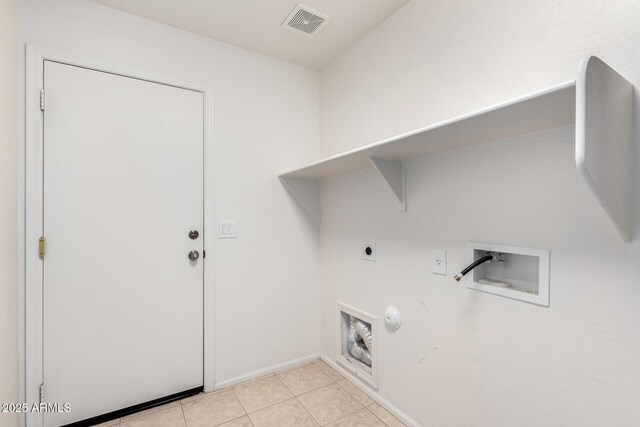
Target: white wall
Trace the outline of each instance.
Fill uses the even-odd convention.
[[[396,333],[380,330],[380,394],[423,426],[637,426],[640,395],[640,229],[636,223],[636,243],[625,244],[576,172],[573,156],[573,137],[563,131],[413,161],[408,166],[408,213],[398,213],[389,192],[371,170],[324,180],[321,235],[323,288],[322,301],[322,352],[335,358],[335,302],[339,300],[381,317],[387,304],[399,307],[404,324]],[[321,71],[321,151],[324,157],[575,78],[578,62],[587,54],[597,54],[640,88],[640,3],[636,1],[530,1],[414,0]],[[551,306],[546,308],[466,289],[451,278],[467,262],[465,248],[469,240],[551,249]],[[431,250],[448,250],[449,277],[431,275]],[[368,240],[377,241],[377,263],[362,261],[359,256],[360,243]]]
[[[21,4],[21,43],[34,43],[130,65],[175,76],[209,82],[214,86],[215,115],[214,120],[216,200],[216,219],[234,219],[238,220],[239,236],[238,240],[219,240],[212,229],[209,238],[216,238],[215,293],[215,374],[217,383],[289,360],[318,353],[320,331],[318,245],[317,229],[282,186],[276,175],[289,164],[310,161],[318,157],[318,74],[313,71],[113,10],[87,1],[67,0],[23,0]]]
[[[0,103],[0,402],[18,402],[18,346],[17,283],[17,211],[16,207],[17,157],[16,133],[17,129],[17,54],[16,49],[18,10],[17,0],[0,0],[0,93],[3,99]],[[0,426],[14,426],[17,419],[15,415],[0,413]]]
[[[579,61],[589,54],[596,54],[629,78],[637,76],[639,59],[635,53],[640,43],[640,29],[637,24],[640,13],[638,0],[540,0],[489,0],[480,2],[469,0],[412,0],[403,8],[323,69],[321,75],[321,153],[325,156],[363,145],[435,122],[446,119],[544,88],[574,78]]]

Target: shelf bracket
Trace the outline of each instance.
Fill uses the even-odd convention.
[[[303,178],[285,177],[281,176],[279,178],[283,184],[295,198],[309,213],[315,221],[320,222],[320,186],[319,179],[311,178]]]
[[[575,152],[577,168],[600,204],[608,215],[625,241],[630,241],[632,237],[631,201],[633,126],[632,118],[634,86],[597,57],[591,56],[583,61],[580,66],[576,83],[576,139]]]
[[[406,212],[406,180],[405,165],[403,161],[378,158],[369,156],[369,158],[375,169],[383,179],[392,192],[399,203],[400,207],[400,212]]]

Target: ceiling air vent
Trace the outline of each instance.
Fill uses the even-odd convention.
[[[327,16],[319,13],[305,6],[298,4],[287,18],[283,21],[282,26],[310,36],[316,33],[324,24],[331,19]]]

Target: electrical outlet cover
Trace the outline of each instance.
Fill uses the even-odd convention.
[[[433,264],[433,274],[445,275],[447,274],[446,252],[445,250],[433,250],[433,256],[432,254]]]

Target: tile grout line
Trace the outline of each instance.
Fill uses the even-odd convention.
[[[357,410],[366,409],[372,404],[377,403],[373,399],[361,390],[356,387],[356,389],[364,394],[367,398],[371,399],[372,402],[368,404],[365,404],[357,397],[351,392],[345,388],[342,384],[340,384],[343,380],[348,382],[351,384],[347,378],[343,377],[340,381],[335,381],[338,386],[352,397],[361,405],[362,405],[362,408]],[[343,418],[345,417],[340,417]]]
[[[335,380],[327,374],[316,364],[312,362],[312,365],[319,369],[323,373],[330,379],[332,383],[337,385],[346,392],[358,402],[362,407],[357,409],[354,411],[344,415],[340,417],[325,424],[321,424],[319,420],[315,418],[305,406],[299,399],[299,397],[310,393],[318,390],[322,388],[330,386],[331,384],[324,385],[312,390],[310,390],[297,396],[294,396],[302,406],[320,426],[322,426],[330,424],[355,413],[356,412],[366,408],[365,405],[358,401],[358,399],[345,389]],[[385,424],[384,421],[380,420]],[[341,380],[345,378],[343,377]]]
[[[390,426],[369,408],[375,404],[386,410],[380,403],[367,393],[362,390],[356,385],[351,380],[351,379],[343,375],[336,371],[341,377],[352,385],[356,387],[356,389],[365,394],[365,396],[369,398],[372,402],[366,405],[359,401],[359,399],[345,388],[337,381],[338,385],[346,391],[357,400],[370,412],[379,420],[386,426],[388,427]],[[390,413],[391,416],[403,425],[405,425],[394,415]],[[330,367],[328,368],[334,369],[321,359],[318,359]]]
[[[250,414],[244,406],[235,388],[235,386],[230,387],[233,391],[236,398],[240,404],[245,414],[246,415]]]
[[[320,425],[320,423],[315,420],[315,418],[302,403],[298,398],[290,389],[278,375],[277,372],[275,375],[278,379],[285,387],[291,394],[293,397],[304,409],[311,417],[315,421]],[[286,399],[289,400],[291,399]]]
[[[375,413],[368,407],[375,405],[376,404],[382,408],[382,409],[386,410],[385,408],[381,406],[378,402],[375,401],[369,405],[365,406],[366,409],[370,412],[386,426],[389,427],[389,424],[388,424],[383,420]],[[400,421],[394,415],[390,413],[391,416],[403,425],[405,424]]]
[[[214,427],[224,426],[223,425],[240,419],[244,417],[247,417],[249,420],[252,426],[253,426],[253,424],[250,419],[247,413],[243,415],[232,419],[230,419],[220,424],[218,424]]]
[[[367,408],[363,405],[363,407],[361,408],[359,408],[354,411],[344,415],[324,425],[327,425],[333,423],[350,416],[362,410]],[[386,425],[384,422],[382,423]]]
[[[298,398],[297,396],[294,396],[294,398],[311,417],[319,426],[323,426],[322,425],[310,412],[305,406]]]
[[[295,395],[278,374],[279,373],[274,373],[275,376],[280,382],[291,394],[295,399],[296,397]]]
[[[385,422],[372,411],[369,408],[370,405],[371,407],[374,403],[364,407],[377,418],[383,424],[388,427],[388,424]],[[377,403],[376,401],[375,403]]]
[[[290,400],[296,397],[281,379],[275,373],[273,374],[269,374],[272,375],[279,381],[282,386],[284,386],[291,395],[291,397],[285,399],[285,400],[278,402],[274,403],[263,408],[258,409],[251,412],[253,414],[272,407]],[[245,412],[247,412],[248,417],[249,413],[245,408]],[[238,400],[240,400],[239,397],[238,395]]]
[[[374,402],[368,405],[363,405],[363,408],[357,410],[351,413],[341,417],[331,422],[335,422],[354,414],[357,412],[361,411],[362,409],[366,409],[369,413],[373,414],[375,418],[379,420],[381,423],[387,427],[389,427],[389,425],[376,414],[368,408],[371,406],[378,403],[374,401]],[[396,418],[394,417],[394,419],[398,419]],[[393,416],[392,413],[391,416]]]
[[[236,390],[235,385],[230,387],[233,391],[244,412],[244,415],[235,418],[227,421],[225,423],[221,423],[223,424],[245,417],[249,420],[249,422],[253,427],[253,423],[251,420],[249,416],[249,412],[247,410],[244,406]]]
[[[293,397],[297,398],[298,397],[286,384],[278,374],[277,372],[276,374],[275,374],[282,383],[289,391],[293,396]],[[319,368],[312,363],[309,365],[305,365],[298,368],[291,369],[293,370],[301,368],[308,366],[314,366],[318,369],[326,376],[330,379],[330,381],[335,383],[335,382],[332,378],[327,375]],[[325,384],[304,392],[299,395],[301,396],[329,385],[331,384]],[[282,372],[286,372],[288,371],[284,371]]]
[[[181,410],[183,417],[183,419],[185,427],[188,427],[186,417],[184,410],[184,408],[182,404],[182,400],[179,401],[179,402]]]
[[[321,426],[320,422],[316,419],[298,398],[289,388],[284,382],[278,375],[277,373],[275,374],[278,379],[292,395],[293,397],[311,417],[317,424]],[[310,365],[315,366],[312,361]],[[304,393],[300,395],[307,394],[305,393]]]
[[[368,408],[368,406],[373,405],[371,404],[377,403],[374,399],[362,390],[360,389],[352,383],[347,379],[346,378],[343,380],[357,388],[356,389],[356,390],[362,393],[367,399],[371,400],[371,402],[367,404],[363,403],[355,394],[350,391],[344,386],[341,384],[339,384],[343,381],[337,382],[337,383],[340,387],[346,391],[363,405],[363,407]]]
[[[252,412],[247,411],[242,402],[236,390],[236,386],[248,383],[259,380],[260,379],[251,380],[244,383],[240,383],[233,386],[231,386],[242,407],[245,412],[245,416],[248,418],[251,425],[254,426],[253,422],[249,415],[265,410],[274,406],[278,405],[296,398],[296,397],[278,375],[274,372],[273,374],[268,374],[261,378],[265,378],[272,375],[279,381],[279,382],[292,396],[284,400],[267,406],[263,408],[258,409]],[[242,417],[238,417],[237,419]],[[229,422],[234,420],[230,420]]]
[[[354,397],[362,406],[362,407],[348,414],[346,414],[326,424],[327,425],[336,422],[353,414],[367,407],[359,401],[355,396],[343,387],[339,382],[346,379],[338,372],[334,370],[337,374],[342,378],[339,381],[335,380],[320,367],[324,364],[330,369],[333,369],[321,359],[318,359],[320,363],[313,363],[318,369],[326,375],[336,384],[342,389],[347,392],[350,396]]]
[[[338,384],[339,387],[343,390],[357,402],[362,407],[355,410],[348,414],[344,415],[344,416],[339,418],[339,419],[344,418],[348,416],[352,415],[361,410],[366,408],[367,407],[363,404],[354,396],[349,392],[343,388]]]
[[[370,409],[369,407],[375,404],[379,405],[384,409],[378,402],[366,393],[353,384],[348,378],[336,371],[341,377],[340,381],[333,380],[323,369],[319,367],[320,363],[311,362],[319,369],[328,376],[345,391],[363,406],[359,409],[349,414],[343,416],[331,422],[334,422],[347,417],[363,409],[365,409],[372,414],[383,424],[388,427],[389,425]],[[344,380],[355,386],[357,390],[361,392],[373,402],[366,405],[359,400],[356,396],[339,383]],[[334,369],[321,359],[317,359],[331,369]],[[389,414],[396,419],[397,419],[393,414]]]
[[[213,395],[213,394],[221,392],[225,390],[229,389],[233,390],[234,394],[235,395],[243,410],[244,414],[238,417],[233,418],[225,421],[220,424],[217,424],[218,427],[225,424],[239,419],[243,417],[247,417],[251,425],[253,426],[253,424],[248,416],[248,414],[244,406],[240,400],[238,395],[233,386],[229,386],[228,388],[217,390],[213,392],[209,393],[202,393],[202,396],[196,399],[192,400],[186,403],[195,402],[207,397],[207,394]],[[186,427],[188,427],[188,424],[186,420],[186,416],[184,413],[184,408],[182,405],[182,399],[180,402],[182,409]]]

